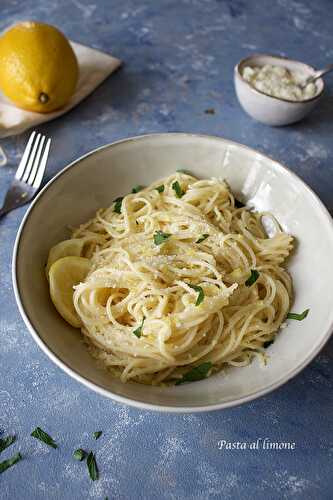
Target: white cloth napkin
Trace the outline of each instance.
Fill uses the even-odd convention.
[[[121,65],[121,61],[107,54],[74,42],[70,42],[77,57],[80,70],[79,79],[76,91],[69,103],[62,109],[47,114],[41,113],[37,113],[23,110],[10,103],[0,92],[0,138],[4,138],[13,135],[19,134],[30,128],[42,123],[49,121],[65,113],[75,106],[86,97],[104,80]]]

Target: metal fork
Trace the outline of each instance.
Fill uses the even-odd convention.
[[[38,135],[35,131],[31,134],[28,142],[11,186],[6,194],[3,206],[0,210],[0,217],[12,210],[29,202],[34,196],[40,187],[44,175],[50,147],[51,140],[39,133]]]

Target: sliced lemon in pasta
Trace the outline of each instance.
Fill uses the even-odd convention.
[[[54,262],[50,268],[49,273],[50,294],[54,305],[61,316],[70,324],[74,327],[79,328],[81,325],[81,321],[75,310],[73,302],[73,287],[83,281],[88,273],[90,268],[90,260],[82,257],[68,256],[59,259]]]
[[[50,268],[54,262],[61,258],[69,256],[82,256],[83,247],[85,243],[84,239],[73,238],[73,239],[66,240],[59,243],[52,247],[49,253],[48,259],[46,267],[47,278],[49,273]]]

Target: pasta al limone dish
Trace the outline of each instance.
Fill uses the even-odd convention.
[[[97,210],[96,216],[73,231],[70,239],[61,242],[50,250],[47,268],[51,298],[60,315],[73,327],[80,328],[92,356],[123,382],[130,381],[153,385],[178,384],[204,379],[227,365],[247,366],[255,356],[266,359],[266,349],[274,340],[289,311],[292,294],[291,278],[283,266],[292,249],[292,236],[282,231],[273,214],[256,212],[237,202],[225,181],[214,179],[199,180],[185,172],[180,171],[147,187],[135,186],[131,193],[116,199],[109,208]],[[263,221],[266,217],[274,227],[273,235],[268,236]]]

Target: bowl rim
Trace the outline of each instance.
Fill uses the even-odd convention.
[[[240,70],[243,65],[247,62],[253,59],[260,57],[270,57],[276,59],[284,60],[299,64],[303,66],[312,72],[316,72],[315,68],[301,61],[292,59],[286,56],[283,56],[271,53],[255,53],[242,59],[238,62],[234,68],[234,74],[253,92],[259,95],[263,95],[274,100],[284,102],[295,105],[296,104],[305,104],[314,101],[318,99],[323,95],[325,88],[325,81],[321,78],[317,79],[322,82],[322,89],[319,93],[312,97],[307,99],[299,100],[295,101],[280,97],[273,96],[257,89],[250,84],[247,80],[245,80]]]
[[[68,171],[78,165],[86,158],[93,155],[102,150],[124,143],[137,142],[143,140],[174,136],[188,138],[196,138],[211,139],[260,155],[263,159],[268,160],[280,171],[286,171],[309,192],[323,216],[331,226],[333,232],[333,220],[328,210],[314,191],[295,173],[280,162],[261,152],[240,143],[221,137],[212,135],[180,132],[172,132],[168,133],[154,133],[140,135],[114,141],[96,148],[88,152],[71,162],[50,179],[34,199],[23,217],[16,236],[13,250],[12,263],[12,279],[15,298],[20,313],[28,330],[37,344],[50,359],[69,376],[95,392],[116,402],[140,409],[174,413],[192,413],[212,411],[234,407],[251,401],[268,394],[283,385],[302,371],[315,357],[319,353],[331,336],[333,328],[333,320],[322,337],[321,341],[307,356],[303,361],[273,383],[263,389],[254,391],[245,396],[225,402],[193,406],[174,406],[159,404],[147,403],[138,399],[132,399],[116,394],[89,380],[61,360],[43,340],[35,329],[25,309],[21,300],[17,274],[17,261],[21,238],[25,225],[33,210],[52,184]]]

